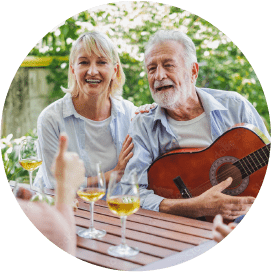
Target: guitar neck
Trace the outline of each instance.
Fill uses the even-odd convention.
[[[268,163],[270,151],[270,144],[268,144],[245,157],[234,163],[235,166],[238,167],[241,172],[242,176],[242,179],[250,175],[261,168],[267,165]]]

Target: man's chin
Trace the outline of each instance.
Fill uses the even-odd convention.
[[[175,103],[176,105],[177,100],[175,96],[168,96],[157,93],[153,94],[152,92],[152,97],[156,104],[163,108],[170,109],[174,108]]]

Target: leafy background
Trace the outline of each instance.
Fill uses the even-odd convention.
[[[244,55],[234,43],[222,32],[207,21],[189,12],[176,7],[152,2],[139,1],[141,2],[122,2],[109,4],[82,12],[68,19],[52,31],[43,37],[42,41],[32,49],[29,55],[44,56],[65,56],[69,54],[73,42],[85,31],[97,30],[106,33],[118,47],[121,61],[123,65],[126,78],[123,93],[123,97],[133,102],[138,106],[152,102],[147,79],[143,63],[144,53],[144,46],[150,36],[160,29],[178,29],[190,36],[196,45],[198,60],[200,68],[197,86],[225,90],[236,91],[247,98],[256,108],[259,113],[266,121],[269,129],[269,114],[264,94],[260,83],[252,67]],[[53,83],[48,104],[64,95],[59,86],[67,87],[67,76],[68,62],[61,62],[54,60],[48,68],[51,72],[47,79],[49,83]]]

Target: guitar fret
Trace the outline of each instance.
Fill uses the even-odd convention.
[[[264,148],[262,149],[265,156],[266,156],[267,160],[269,160],[270,153],[268,152],[267,148]],[[267,151],[267,155],[266,152],[265,151]]]
[[[249,154],[247,157],[248,160],[250,161],[251,165],[254,165],[253,169],[254,171],[258,170],[257,167],[257,166],[252,157],[252,154]]]
[[[261,155],[259,151],[260,150],[255,151],[258,153],[261,158],[264,164],[264,160]],[[258,160],[261,167],[262,167],[261,161],[259,160]],[[257,159],[258,159],[258,158],[257,157]]]
[[[268,163],[269,157],[270,150],[268,149],[270,146],[271,145],[267,145],[266,148],[263,148],[261,149],[267,160]],[[268,154],[266,154],[265,149],[266,149]]]
[[[248,158],[249,157],[246,157],[242,159],[245,160],[245,158],[251,167],[253,171],[250,170],[252,174],[254,171],[255,171],[253,167]]]
[[[246,176],[250,175],[252,172],[246,164],[244,160],[242,158],[240,161],[240,164],[245,172]],[[251,173],[249,173],[250,170]],[[243,174],[242,175],[243,177]]]
[[[256,167],[256,170],[260,169],[260,166],[259,161],[255,153],[255,152],[251,154],[251,157]]]

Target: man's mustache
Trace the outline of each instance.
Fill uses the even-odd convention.
[[[165,86],[174,85],[174,84],[170,79],[166,79],[161,81],[156,80],[154,83],[154,87],[155,89],[160,88]]]

